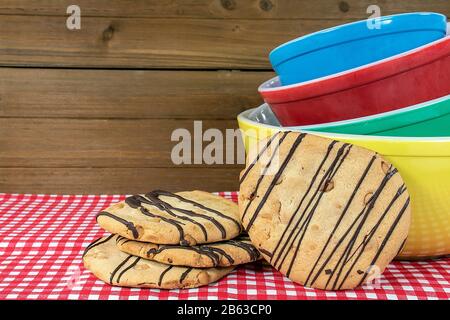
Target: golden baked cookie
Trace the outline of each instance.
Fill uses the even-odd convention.
[[[92,272],[96,277],[109,284],[117,286],[132,287],[142,287],[168,289],[183,288],[192,288],[202,286],[216,281],[233,271],[233,267],[223,268],[212,268],[200,269],[196,268],[172,266],[130,255],[119,250],[116,245],[117,235],[110,235],[96,240],[86,248],[83,258],[84,266]]]
[[[251,243],[249,237],[241,237],[216,243],[207,244],[195,246],[161,245],[151,243],[132,240],[120,236],[117,240],[117,245],[120,250],[129,254],[171,265],[186,266],[198,268],[225,267],[247,263],[255,261],[259,259],[260,255],[258,251]]]
[[[261,149],[248,158],[247,165],[241,174],[239,209],[242,222],[253,243],[271,265],[295,282],[311,287],[335,290],[354,288],[382,273],[387,265],[400,252],[408,233],[410,218],[409,195],[400,174],[393,166],[376,153],[356,146],[308,134],[292,132],[280,132],[264,142]]]
[[[97,215],[97,222],[104,229],[112,233],[118,234],[129,239],[160,244],[169,244],[192,245],[215,242],[235,238],[241,233],[241,227],[237,204],[220,196],[201,191],[192,191],[173,193],[159,190],[155,190],[144,195],[136,195],[128,197],[125,201],[114,204]]]

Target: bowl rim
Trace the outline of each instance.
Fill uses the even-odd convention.
[[[247,117],[250,112],[257,108],[252,108],[244,111],[240,113],[237,117],[238,122],[246,123],[248,125],[254,127],[260,127],[265,128],[269,130],[284,131],[290,131],[292,130],[306,132],[312,134],[320,135],[324,135],[328,137],[335,137],[344,139],[346,138],[351,139],[357,141],[383,141],[397,143],[401,143],[401,144],[414,142],[425,143],[450,143],[450,136],[432,137],[416,137],[412,136],[408,137],[394,136],[382,136],[360,135],[354,134],[332,133],[324,131],[309,131],[307,126],[288,127],[279,127],[271,125],[259,123],[249,119]]]
[[[357,118],[349,119],[318,124],[301,126],[306,129],[314,129],[323,127],[326,128],[332,128],[349,125],[354,125],[362,122],[366,122],[381,121],[390,118],[395,117],[406,114],[407,115],[415,111],[419,111],[425,109],[450,101],[450,94],[434,99],[423,102],[410,106],[385,112]],[[443,111],[443,113],[439,115],[433,115],[429,114],[427,117],[423,117],[423,120],[427,120],[436,118],[450,113],[450,108],[447,110]],[[270,107],[270,106],[266,103]]]
[[[289,128],[296,128],[301,127],[306,130],[311,129],[322,128],[333,128],[342,126],[359,124],[359,123],[371,121],[381,121],[386,118],[400,116],[404,114],[409,114],[410,112],[423,110],[424,109],[430,108],[445,102],[450,101],[450,94],[444,96],[423,102],[410,106],[381,113],[371,115],[367,116],[337,121],[333,121],[319,124],[296,126],[289,126]],[[450,108],[438,115],[433,114],[423,118],[423,120],[427,120],[436,118],[450,113]],[[268,103],[264,103],[257,108],[249,109],[253,110],[264,107],[270,108],[270,105]]]
[[[301,50],[295,50],[295,54],[287,55],[284,56],[285,47],[301,46],[301,42],[308,39],[320,37],[331,32],[337,32],[337,35],[342,34],[348,34],[348,28],[357,28],[364,24],[366,24],[368,20],[379,19],[380,22],[389,21],[388,25],[394,23],[401,23],[405,24],[410,23],[412,19],[432,19],[430,22],[434,24],[442,20],[447,21],[447,16],[437,12],[421,11],[423,12],[410,12],[383,16],[354,21],[324,29],[301,36],[281,44],[273,49],[269,54],[269,59],[274,68],[289,60],[301,55],[307,54],[308,52],[320,50],[327,47],[334,46],[343,42],[352,42],[359,39],[354,36],[354,32],[344,40],[335,41],[326,45],[323,44],[317,45],[312,49],[306,50],[304,48]],[[437,27],[433,28],[424,28],[420,26],[420,24],[415,23],[400,31],[403,32],[414,30],[428,30],[443,31],[445,36],[446,26],[442,29]],[[398,31],[385,29],[377,29],[368,37],[366,32],[362,38],[371,38],[391,34]]]
[[[366,69],[370,69],[376,66],[387,63],[391,61],[400,59],[406,56],[412,55],[416,53],[427,49],[427,48],[439,45],[441,42],[445,42],[450,41],[450,32],[442,38],[399,54],[395,55],[360,66],[335,73],[325,76],[309,80],[288,85],[281,85],[280,78],[278,75],[272,78],[265,81],[258,86],[258,92],[262,94],[264,93],[279,92],[289,91],[295,88],[301,87],[317,83],[326,81],[332,79],[337,78]],[[279,85],[275,87],[268,87],[270,83],[274,83],[276,81]]]

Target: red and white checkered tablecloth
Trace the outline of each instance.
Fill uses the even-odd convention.
[[[125,196],[115,195],[111,196],[49,195],[0,194],[0,299],[245,299],[450,299],[450,258],[419,262],[396,261],[391,264],[376,285],[357,289],[337,292],[317,290],[295,284],[267,265],[260,262],[239,267],[231,274],[216,283],[196,289],[168,290],[124,288],[110,286],[95,278],[82,264],[81,254],[86,246],[105,232],[95,224],[95,214],[115,201],[123,200]],[[238,195],[233,192],[224,192],[219,194],[236,201]]]

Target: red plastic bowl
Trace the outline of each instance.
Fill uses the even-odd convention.
[[[280,86],[278,78],[274,78],[262,84],[258,89],[264,100],[268,103],[282,125],[287,126],[310,125],[356,118],[394,110],[426,101],[450,94],[450,35],[443,39],[396,56],[357,68],[322,78],[287,86]]]

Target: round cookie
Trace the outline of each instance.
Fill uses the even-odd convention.
[[[83,260],[85,267],[91,271],[95,276],[103,281],[112,285],[130,287],[142,287],[168,289],[183,288],[192,288],[202,286],[216,281],[233,271],[233,267],[223,268],[215,268],[203,269],[172,266],[130,255],[119,250],[116,245],[117,235],[112,235],[98,239],[87,247],[83,256]]]
[[[257,260],[261,257],[258,251],[252,244],[248,237],[241,237],[216,243],[194,246],[162,245],[132,240],[120,236],[117,240],[117,245],[120,250],[129,254],[171,265],[184,266],[199,268],[224,267],[252,262]]]
[[[130,196],[124,201],[114,204],[97,215],[97,222],[104,229],[112,233],[118,234],[129,239],[160,244],[192,245],[215,242],[235,238],[241,233],[241,227],[237,204],[220,196],[201,191],[194,191],[171,193],[166,191],[156,190],[143,195]]]
[[[409,195],[399,172],[378,154],[360,147],[308,134],[292,132],[280,132],[263,142],[260,149],[247,159],[247,166],[241,174],[239,204],[241,220],[253,243],[271,265],[295,282],[311,287],[335,290],[354,288],[381,274],[389,263],[400,251],[408,234],[410,219]]]

